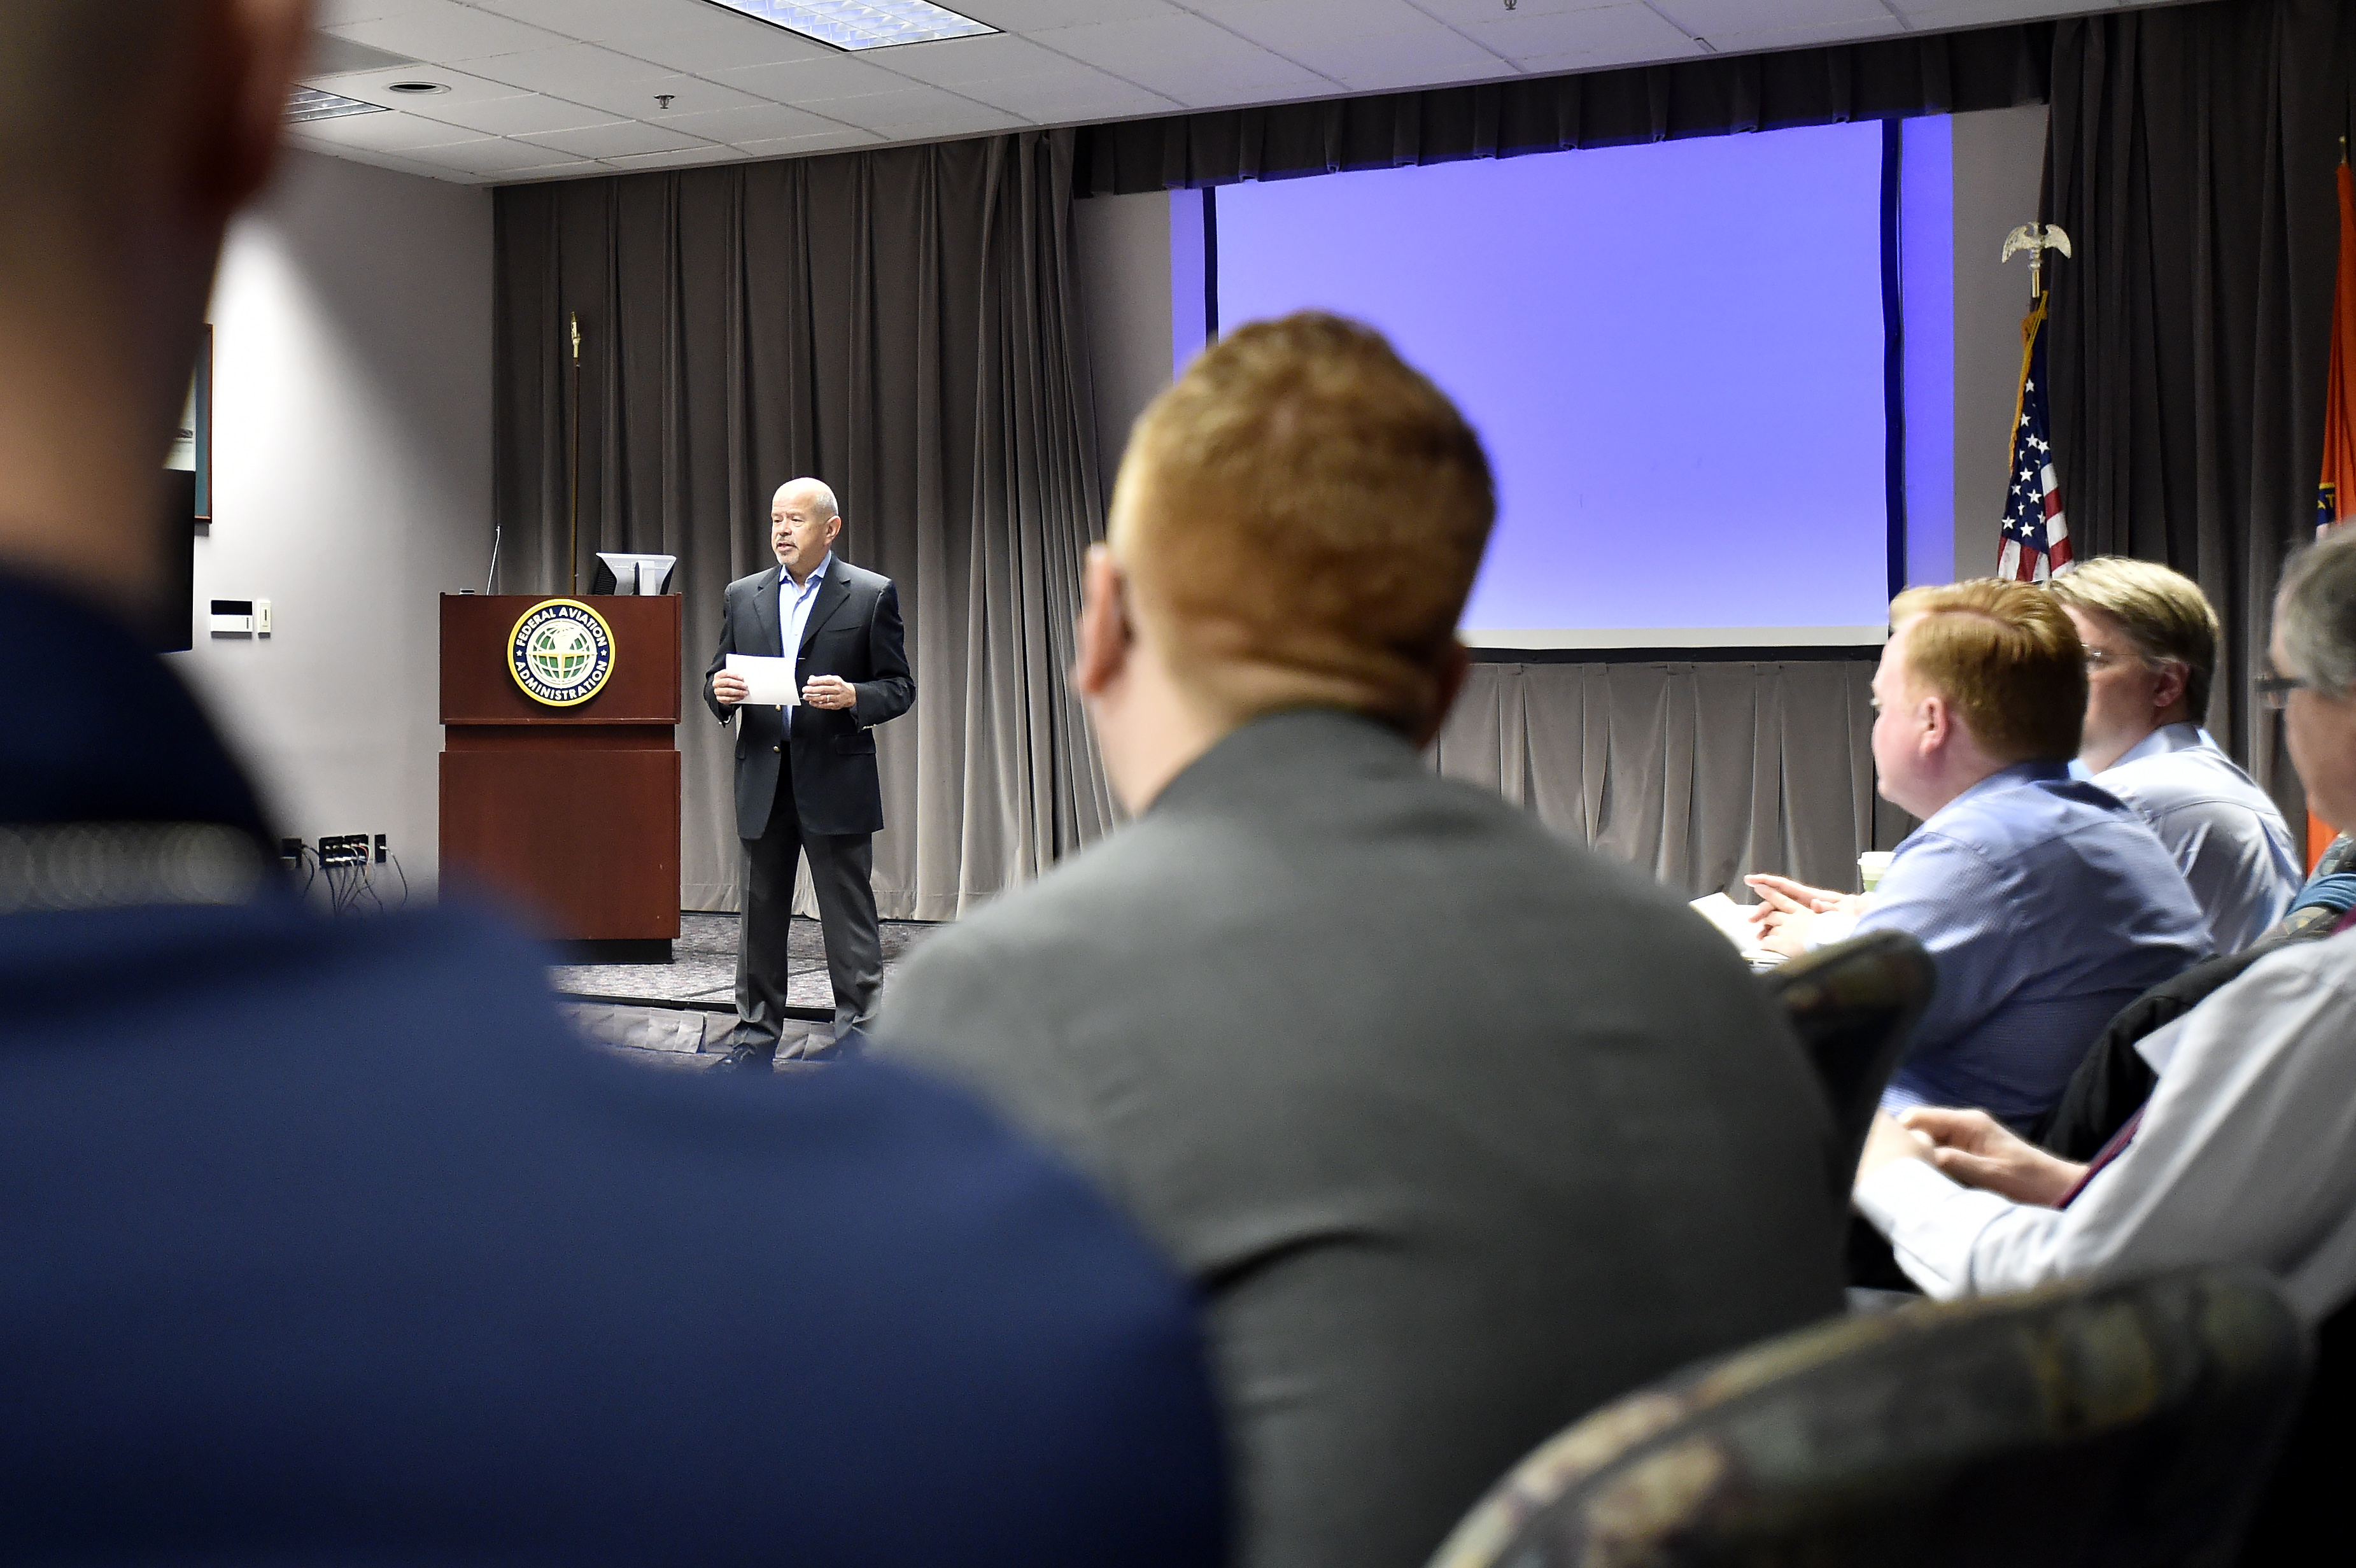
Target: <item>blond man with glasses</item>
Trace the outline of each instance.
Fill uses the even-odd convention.
[[[2095,782],[2137,812],[2166,846],[2204,911],[2217,950],[2230,953],[2249,946],[2281,919],[2300,886],[2302,869],[2293,834],[2273,800],[2215,745],[2204,727],[2220,639],[2219,618],[2198,585],[2185,575],[2153,563],[2106,555],[2067,569],[2047,585],[2075,626],[2086,651],[2088,698],[2074,774]]]

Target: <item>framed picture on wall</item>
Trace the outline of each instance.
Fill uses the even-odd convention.
[[[168,455],[166,468],[193,474],[195,521],[209,523],[212,517],[212,326],[209,323],[202,328],[191,383],[181,420]]]

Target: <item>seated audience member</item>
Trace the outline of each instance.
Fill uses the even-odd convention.
[[[2139,1115],[2087,1164],[2066,1161],[2018,1139],[1979,1112],[1923,1109],[1877,1119],[1856,1181],[1856,1206],[1889,1239],[1901,1265],[1931,1294],[1945,1297],[2014,1290],[2079,1275],[2126,1277],[2189,1262],[2248,1262],[2275,1273],[2303,1314],[2319,1322],[2356,1294],[2356,935],[2343,934],[2277,948],[2146,1042],[2161,1061],[2157,1084]],[[2329,540],[2293,560],[2278,599],[2268,697],[2283,703],[2289,752],[2312,801],[2337,820],[2356,821],[2356,536]]]
[[[2086,651],[2088,699],[2074,775],[2091,779],[2138,812],[2167,847],[2207,918],[2215,950],[2229,954],[2253,944],[2283,917],[2302,881],[2302,860],[2278,808],[2203,730],[2221,634],[2217,616],[2194,581],[2162,565],[2107,555],[2068,568],[2046,585],[2072,619]]]
[[[1366,328],[1311,313],[1241,328],[1215,344],[1138,422],[1119,478],[1108,542],[1089,557],[1076,671],[1115,790],[1140,820],[917,949],[884,1001],[882,1049],[969,1081],[1104,1185],[1205,1291],[1239,1477],[1243,1561],[1267,1568],[1405,1568],[1424,1562],[1458,1518],[1518,1455],[1592,1406],[1687,1361],[1837,1309],[1840,1205],[1821,1202],[1829,1113],[1785,1025],[1721,939],[1651,881],[1562,842],[1494,794],[1440,779],[1420,758],[1467,670],[1454,629],[1494,518],[1490,471],[1475,435],[1446,399]]]
[[[1895,929],[1922,940],[1937,964],[1937,988],[1883,1101],[1890,1110],[1922,1103],[1982,1107],[2017,1127],[2050,1110],[2106,1020],[2142,992],[2208,955],[2207,922],[2163,846],[2139,819],[2098,788],[2069,778],[2087,689],[2083,653],[2069,620],[2042,588],[1989,579],[1908,591],[1891,604],[1892,630],[1872,685],[1878,713],[1871,741],[1881,795],[1923,821],[1902,843],[1869,899],[1807,887],[1775,875],[1746,878],[1762,894],[1762,944],[1790,954],[1858,932]]]
[[[12,707],[0,741],[0,1557],[13,1563],[655,1563],[1216,1564],[1225,1542],[1219,1415],[1189,1291],[1098,1195],[953,1092],[881,1069],[734,1096],[593,1056],[562,1027],[534,949],[483,917],[455,910],[333,922],[310,915],[285,886],[254,794],[177,679],[120,624],[168,581],[159,477],[226,222],[271,166],[309,9],[298,0],[7,0],[0,18],[0,660]],[[359,658],[335,680],[364,690],[374,665]]]

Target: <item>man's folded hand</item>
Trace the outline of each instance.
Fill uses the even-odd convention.
[[[2049,1208],[2055,1207],[2083,1179],[2087,1167],[2054,1155],[2014,1133],[1984,1111],[1921,1106],[1906,1110],[1897,1120],[1903,1128],[1929,1142],[1922,1157],[1959,1184],[1987,1190],[2018,1202]]]

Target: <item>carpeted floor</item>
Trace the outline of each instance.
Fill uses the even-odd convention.
[[[690,912],[681,916],[681,930],[669,964],[553,965],[550,972],[552,987],[567,997],[733,1012],[739,919],[735,915]],[[792,922],[787,947],[789,969],[787,1003],[795,1007],[830,1010],[834,1000],[826,971],[819,922],[797,917]],[[887,987],[897,959],[933,928],[932,922],[882,921],[880,934]]]

